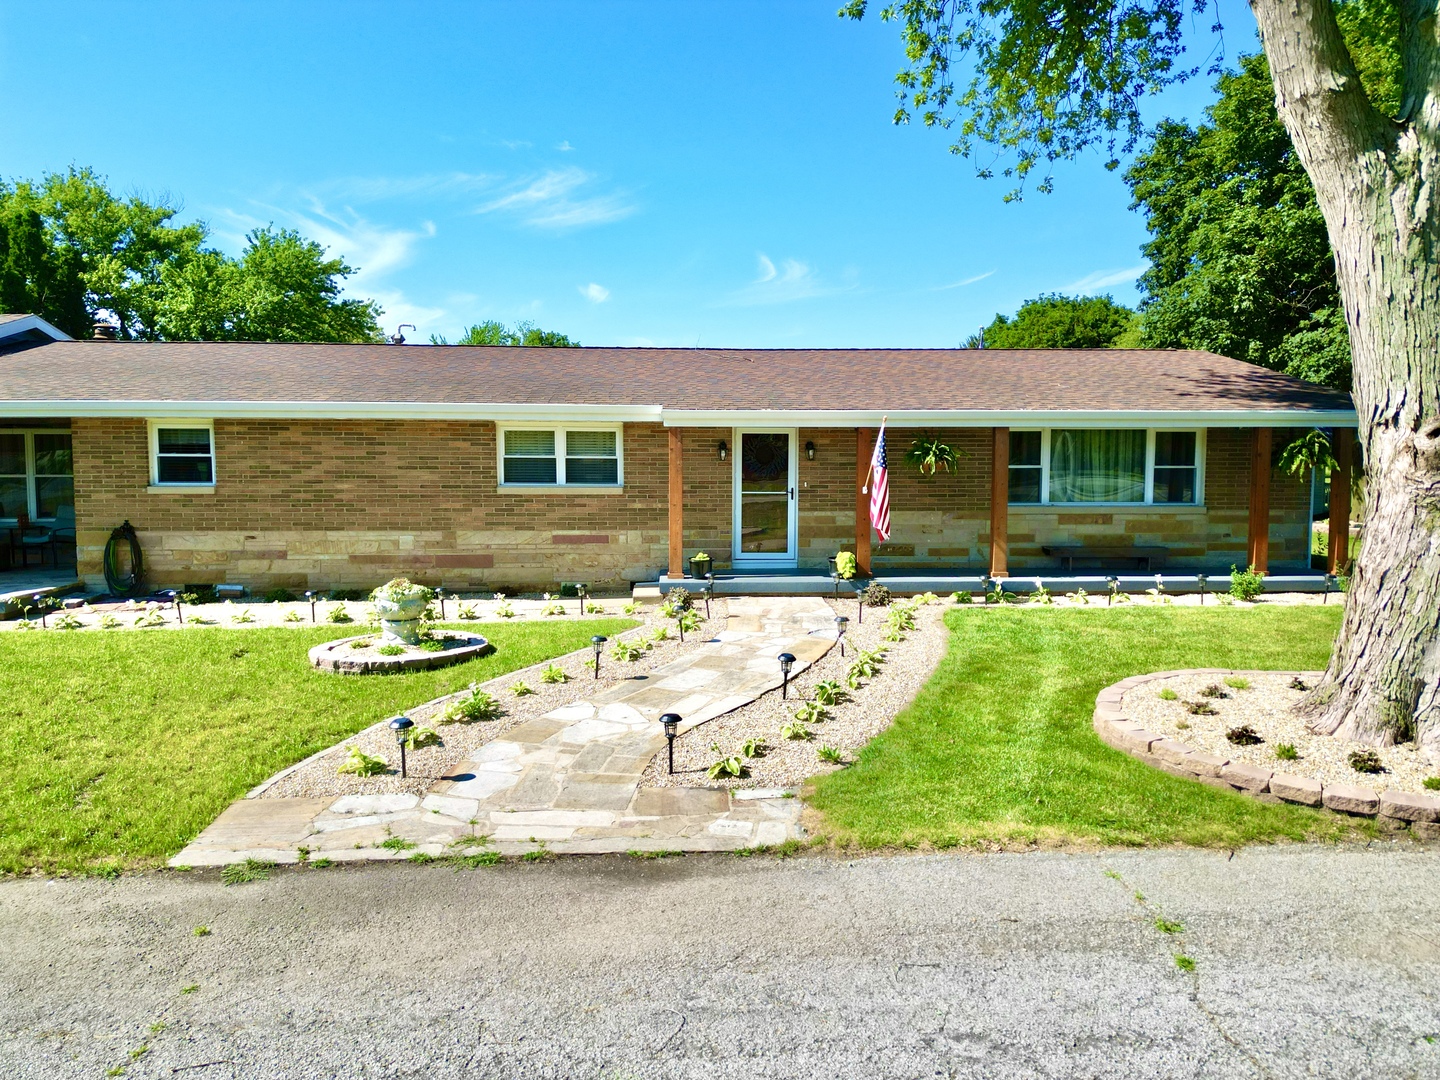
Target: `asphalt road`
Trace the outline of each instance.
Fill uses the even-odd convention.
[[[154,873],[117,880],[0,882],[0,1077],[98,1077],[123,1064],[126,1078],[419,1077],[829,1077],[1440,1077],[1440,850],[1388,844],[1365,848],[1256,848],[1235,854],[1183,851],[784,860],[700,856],[653,863],[610,857],[474,870],[388,865],[277,872],[270,880],[225,888],[213,874]],[[1162,933],[1155,920],[1183,924],[1183,932]],[[1193,974],[1177,967],[1176,954],[1194,958]]]

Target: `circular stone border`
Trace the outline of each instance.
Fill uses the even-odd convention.
[[[1263,674],[1319,679],[1323,672],[1261,672],[1225,669],[1180,669],[1133,676],[1107,687],[1098,694],[1092,724],[1103,743],[1171,774],[1272,801],[1282,801],[1324,808],[1352,815],[1376,818],[1379,823],[1394,830],[1409,829],[1418,837],[1431,840],[1440,839],[1440,797],[1408,792],[1383,791],[1352,785],[1325,785],[1317,779],[1276,772],[1195,750],[1181,742],[1151,733],[1124,715],[1122,701],[1125,692],[1151,682],[1178,676],[1245,676]]]
[[[437,652],[409,652],[405,655],[395,656],[374,655],[363,657],[341,655],[337,652],[354,641],[377,637],[375,633],[358,635],[323,643],[311,648],[308,654],[310,662],[316,668],[339,674],[380,674],[445,667],[493,652],[495,648],[484,636],[454,631],[441,631],[436,634],[449,642],[464,642]]]

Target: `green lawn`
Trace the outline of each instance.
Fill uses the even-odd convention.
[[[0,634],[0,872],[76,870],[99,864],[150,865],[180,849],[230,802],[269,775],[391,714],[424,701],[582,647],[597,633],[612,635],[637,624],[627,619],[588,619],[484,626],[497,652],[450,668],[390,676],[341,676],[312,670],[305,654],[313,644],[357,633],[352,627]]]
[[[953,610],[947,614],[949,649],[938,670],[892,727],[861,751],[854,766],[818,779],[810,803],[824,814],[823,835],[841,845],[859,847],[1060,843],[1235,845],[1250,842],[1342,836],[1354,826],[1333,815],[1298,806],[1272,805],[1165,774],[1102,744],[1090,726],[1095,699],[1101,688],[1133,674],[1185,667],[1304,669],[1324,667],[1342,613],[1339,604],[1328,607],[1140,608],[1101,612],[1036,609]]]

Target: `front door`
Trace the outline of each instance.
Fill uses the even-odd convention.
[[[797,487],[796,432],[792,430],[740,430],[735,432],[734,479],[734,514],[732,563],[738,568],[781,568],[797,566]]]

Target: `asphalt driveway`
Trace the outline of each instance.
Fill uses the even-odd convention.
[[[272,879],[225,888],[214,874],[153,873],[117,880],[0,882],[0,1077],[98,1077],[123,1065],[125,1077],[582,1077],[1440,1077],[1440,852],[1406,843],[1365,848],[1270,848],[1235,853],[1183,851],[786,860],[711,855],[645,863],[618,856],[470,870],[385,864],[277,872]]]

